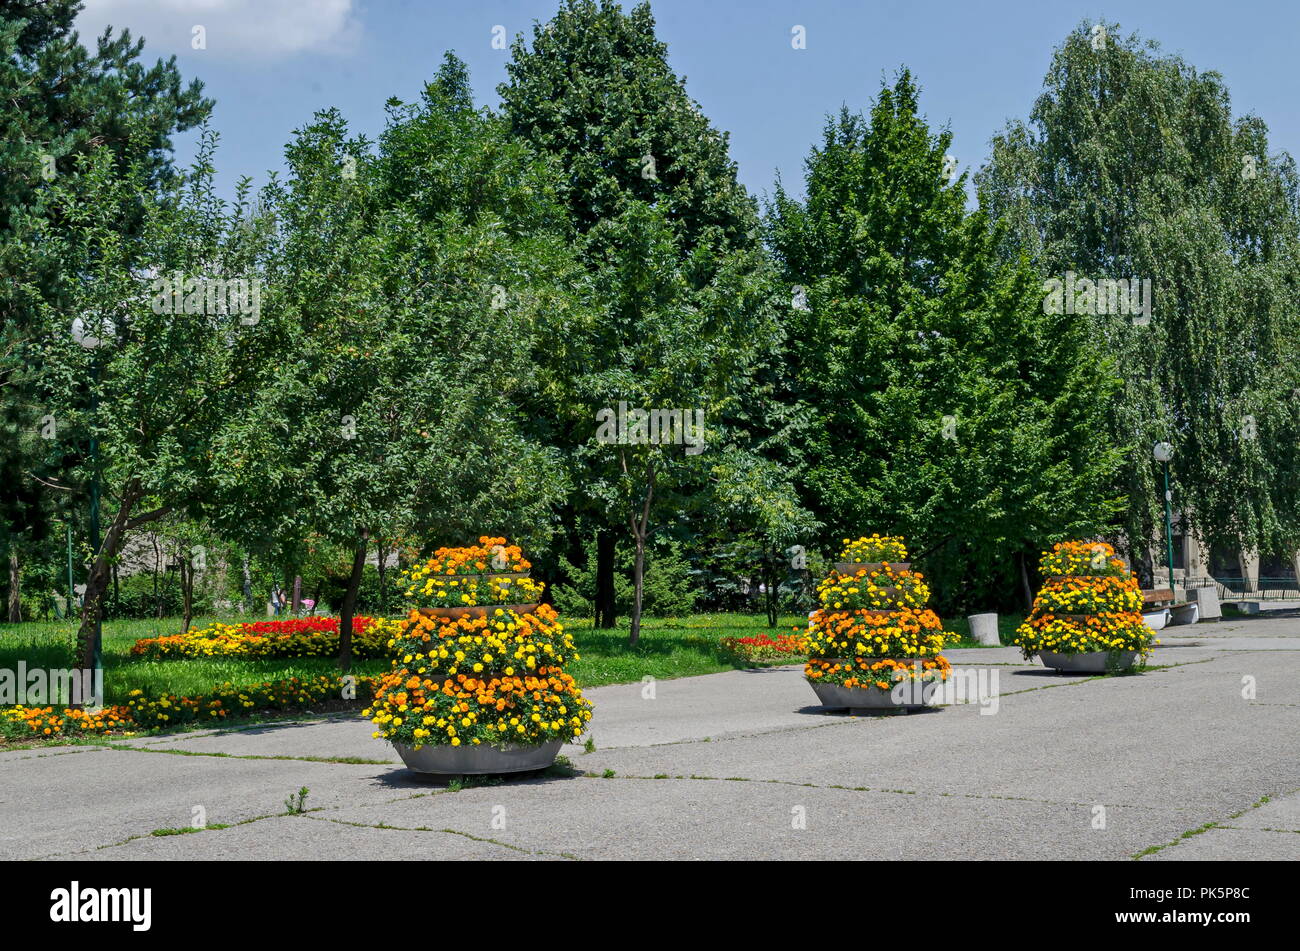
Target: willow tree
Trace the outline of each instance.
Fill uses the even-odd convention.
[[[977,176],[982,203],[1004,226],[1007,255],[1028,251],[1044,279],[1151,281],[1150,315],[1099,313],[1096,306],[1077,309],[1077,317],[1115,358],[1125,385],[1121,397],[1109,403],[1109,430],[1128,449],[1115,489],[1129,498],[1122,520],[1135,559],[1150,573],[1146,542],[1160,529],[1163,490],[1152,457],[1152,444],[1167,439],[1176,449],[1172,468],[1175,500],[1187,525],[1211,545],[1293,552],[1300,542],[1300,193],[1294,161],[1287,153],[1270,151],[1266,123],[1254,115],[1234,116],[1227,84],[1217,72],[1203,71],[1110,23],[1080,24],[1055,51],[1042,91],[1025,121],[1014,121],[994,140],[991,161]]]

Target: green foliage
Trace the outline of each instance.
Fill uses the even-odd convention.
[[[942,170],[950,133],[932,133],[917,111],[918,88],[905,70],[891,87],[884,86],[868,117],[841,110],[807,160],[806,201],[796,201],[779,186],[770,214],[770,241],[791,289],[788,339],[795,398],[805,410],[803,489],[807,505],[826,527],[826,541],[877,531],[906,536],[909,549],[933,581],[940,608],[999,606],[1017,601],[1016,560],[1050,540],[1087,534],[1106,524],[1116,505],[1107,494],[1118,456],[1106,439],[1103,414],[1116,385],[1111,370],[1079,324],[1043,313],[1036,277],[1024,262],[1001,263],[994,252],[997,237],[980,212],[966,213],[963,180],[946,181]]]
[[[503,111],[513,133],[551,161],[558,196],[579,239],[578,254],[589,272],[586,315],[565,324],[565,349],[549,348],[537,355],[543,387],[538,390],[540,437],[563,452],[573,483],[566,519],[630,534],[634,549],[642,550],[664,511],[706,507],[711,468],[682,446],[599,443],[596,414],[619,407],[704,413],[708,454],[729,445],[733,452],[754,451],[753,435],[736,424],[755,412],[754,376],[764,357],[776,350],[777,328],[771,306],[772,274],[758,243],[758,220],[753,201],[738,182],[725,135],[712,128],[669,65],[648,4],[639,4],[628,14],[609,0],[565,0],[554,17],[514,43],[507,81],[499,87]]]
[[[521,36],[514,45],[507,69],[509,81],[499,86],[503,110],[513,133],[556,160],[558,195],[582,234],[603,222],[618,219],[637,201],[658,207],[688,253],[699,246],[743,247],[756,245],[757,217],[753,202],[736,180],[736,168],[728,153],[726,134],[713,129],[667,61],[667,46],[657,39],[649,2],[639,4],[628,14],[610,0],[564,0],[553,18],[534,27],[531,48]],[[699,259],[706,276],[712,263]]]
[[[82,448],[66,439],[69,421],[57,415],[44,396],[51,372],[43,363],[41,341],[46,310],[54,307],[69,321],[77,302],[61,291],[67,271],[77,265],[63,256],[60,240],[84,226],[85,218],[68,210],[84,199],[94,204],[104,169],[128,170],[142,192],[153,196],[173,180],[170,136],[200,124],[213,107],[197,81],[185,86],[173,59],[149,66],[141,61],[143,43],[125,32],[79,41],[71,26],[81,4],[72,0],[12,0],[0,5],[0,199],[0,368],[0,483],[7,487],[0,501],[0,553],[15,553],[21,562],[40,557],[42,548],[61,542],[62,522],[72,513],[83,526],[84,493],[49,490],[63,485]],[[122,202],[100,225],[121,238],[141,235],[146,203]],[[37,602],[47,602],[47,592],[36,589]]]
[[[293,461],[289,490],[296,512],[321,535],[352,550],[360,539],[410,530],[430,542],[457,541],[491,530],[527,539],[534,537],[558,489],[552,461],[544,449],[526,442],[519,432],[519,396],[531,377],[529,356],[550,297],[550,269],[563,248],[536,230],[548,211],[539,208],[541,175],[494,121],[476,113],[463,98],[463,67],[451,58],[417,106],[389,102],[389,125],[374,156],[364,140],[350,139],[338,113],[320,113],[288,149],[291,176],[285,188],[267,191],[283,237],[274,273],[280,305],[294,317],[295,371],[281,376],[266,397],[272,417],[287,420],[284,455]],[[493,309],[494,286],[504,289],[505,306]]]
[[[1172,470],[1174,501],[1191,528],[1211,545],[1292,553],[1300,542],[1300,220],[1296,165],[1287,153],[1270,154],[1266,126],[1257,116],[1234,117],[1222,76],[1196,68],[1112,24],[1105,24],[1106,43],[1094,47],[1091,25],[1080,24],[1057,49],[1028,122],[1014,121],[994,140],[992,158],[977,178],[983,203],[1004,224],[1003,249],[1009,257],[1028,251],[1043,276],[1064,279],[1070,269],[1082,277],[1150,278],[1155,300],[1149,325],[1110,315],[1078,317],[1116,360],[1125,388],[1107,407],[1111,437],[1128,448],[1115,488],[1129,499],[1122,521],[1138,564],[1147,562],[1146,541],[1160,531],[1163,486],[1151,453],[1153,443],[1166,439],[1176,447]]]
[[[689,562],[682,553],[679,544],[667,540],[650,545],[647,553],[643,597],[643,612],[650,617],[682,617],[695,612],[697,594],[697,580]],[[596,589],[595,541],[586,544],[586,563],[577,567],[564,558],[561,563],[569,582],[556,585],[553,592],[555,607],[562,617],[591,618],[594,614],[594,601]],[[630,614],[634,595],[632,572],[634,559],[630,550],[624,550],[618,559],[615,578],[616,608],[620,615]]]

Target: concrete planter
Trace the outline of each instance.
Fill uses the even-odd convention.
[[[1187,594],[1189,601],[1195,601],[1199,609],[1199,620],[1207,621],[1212,620],[1218,620],[1222,618],[1222,613],[1216,587],[1200,587],[1188,589]]]
[[[1136,662],[1139,656],[1137,651],[1122,651],[1115,654],[1115,665],[1111,664],[1112,653],[1101,651],[1073,654],[1066,654],[1040,650],[1038,656],[1045,666],[1065,673],[1085,673],[1092,674],[1109,672],[1115,666],[1122,671],[1131,668]]]
[[[509,745],[498,747],[485,745],[473,746],[426,745],[417,750],[404,744],[392,743],[407,767],[416,772],[433,775],[501,774],[531,771],[546,768],[553,763],[563,744],[563,739],[556,739],[540,745],[526,746]]]
[[[968,616],[971,638],[981,644],[998,647],[1001,645],[998,627],[998,615],[994,613],[986,613]]]
[[[822,705],[829,709],[848,709],[852,712],[865,711],[872,712],[890,709],[918,708],[931,705],[937,686],[937,681],[922,681],[918,688],[914,682],[904,694],[903,701],[895,700],[892,690],[882,690],[878,688],[849,688],[838,685],[814,682],[810,684]]]
[[[1170,619],[1171,613],[1170,609],[1158,609],[1160,610],[1143,613],[1143,620],[1147,627],[1154,631],[1160,631],[1166,626]]]

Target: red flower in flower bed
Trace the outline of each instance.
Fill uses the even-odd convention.
[[[132,655],[163,659],[171,657],[297,657],[332,656],[338,652],[340,619],[336,617],[309,617],[270,621],[249,622],[233,625],[217,622],[206,628],[178,635],[141,639],[132,647]],[[353,654],[359,658],[383,656],[388,640],[399,632],[405,622],[360,616],[353,619]]]
[[[241,630],[246,633],[272,635],[276,634],[325,633],[338,634],[341,618],[329,616],[311,616],[291,619],[250,622],[241,626]],[[374,622],[373,618],[365,616],[354,616],[353,621],[353,635],[360,634]]]
[[[778,635],[775,639],[766,633],[754,636],[722,638],[721,644],[724,649],[746,660],[755,661],[793,659],[805,657],[807,653],[807,648],[803,637],[797,634]]]

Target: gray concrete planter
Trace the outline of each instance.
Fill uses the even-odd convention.
[[[998,615],[994,613],[983,613],[969,616],[968,621],[972,639],[981,644],[998,647],[1002,646],[1000,639],[998,624]]]
[[[1103,651],[1072,654],[1066,654],[1047,651],[1040,651],[1038,656],[1045,666],[1065,673],[1085,673],[1089,674],[1106,673],[1113,669],[1126,670],[1135,664],[1139,656],[1137,651],[1123,651],[1114,653],[1115,663],[1111,664],[1112,653]]]
[[[1170,620],[1171,612],[1168,608],[1163,608],[1158,610],[1145,612],[1143,614],[1143,620],[1147,627],[1154,631],[1158,631],[1163,630]]]
[[[563,739],[555,739],[539,745],[527,746],[508,745],[499,747],[485,745],[473,746],[426,745],[417,750],[404,744],[392,743],[408,769],[418,772],[435,775],[501,774],[544,769],[553,763],[563,744]]]
[[[917,708],[931,705],[938,683],[933,681],[922,681],[918,688],[914,681],[909,687],[910,697],[905,692],[903,701],[895,700],[892,690],[882,690],[872,687],[865,688],[857,687],[851,688],[833,684],[809,682],[822,705],[829,709],[848,709],[852,712],[863,711],[872,712],[891,709]]]

